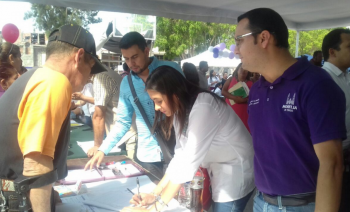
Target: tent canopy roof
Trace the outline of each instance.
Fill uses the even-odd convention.
[[[23,0],[28,2],[83,9],[132,13],[147,15],[152,15],[170,18],[209,22],[225,23],[236,24],[237,17],[243,13],[254,8],[263,7],[272,8],[281,14],[290,29],[301,30],[308,30],[346,26],[350,26],[350,11],[349,13],[350,4],[350,0],[338,0],[334,1],[324,0],[214,0],[122,0],[29,0]],[[14,1],[24,1],[22,0],[11,0]]]
[[[208,51],[206,51],[193,57],[185,59],[181,61],[181,67],[185,62],[192,63],[196,66],[198,67],[200,62],[202,61],[206,61],[207,62],[209,67],[227,67],[234,68],[238,66],[240,64],[241,60],[236,58],[230,59],[227,57],[225,57],[213,58],[213,53]],[[227,49],[222,50],[229,53],[230,51]]]

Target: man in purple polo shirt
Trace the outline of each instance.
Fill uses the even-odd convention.
[[[252,86],[249,98],[249,126],[251,130],[255,152],[254,164],[255,168],[255,180],[258,191],[254,203],[254,212],[277,211],[309,212],[318,211],[336,212],[339,207],[343,166],[342,159],[342,140],[346,138],[345,115],[345,97],[342,91],[327,73],[320,68],[312,65],[306,60],[297,60],[289,54],[288,29],[280,15],[271,9],[259,8],[250,11],[238,17],[238,25],[235,33],[236,39],[236,48],[235,53],[239,55],[242,61],[244,69],[261,74],[261,78]]]

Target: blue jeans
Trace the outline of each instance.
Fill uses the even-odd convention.
[[[213,212],[243,212],[246,206],[246,205],[250,198],[254,190],[248,194],[244,197],[240,199],[234,201],[228,202],[214,202]]]
[[[254,199],[254,203],[253,210],[255,212],[314,212],[315,208],[315,203],[309,203],[308,205],[298,206],[282,206],[284,205],[278,206],[270,204],[265,201],[264,200],[261,192],[257,191],[257,193]]]

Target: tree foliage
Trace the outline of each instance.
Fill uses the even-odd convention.
[[[50,5],[32,4],[31,11],[27,12],[24,16],[24,20],[34,18],[35,22],[34,27],[40,30],[44,30],[47,36],[53,30],[58,28],[63,25],[68,24],[77,24],[82,26],[87,29],[89,24],[100,23],[102,20],[96,17],[99,11],[91,11],[83,10],[72,8],[58,7]]]
[[[157,17],[157,37],[155,45],[161,50],[166,52],[165,59],[171,60],[175,58],[183,59],[194,56],[208,49],[209,46],[213,46],[223,42],[229,47],[232,44],[234,44],[234,36],[236,25],[211,23],[192,21],[187,21]],[[301,31],[299,37],[299,55],[307,54],[312,55],[314,51],[321,49],[324,36],[329,33],[332,29],[320,29],[322,30]],[[290,51],[293,56],[295,55],[296,39],[296,31],[292,30],[289,30],[289,37]]]
[[[234,34],[236,27],[235,25],[199,22],[195,21],[187,21],[183,20],[171,19],[161,17],[157,17],[157,37],[155,45],[162,51],[166,51],[165,58],[170,60],[178,57],[181,59],[191,57],[208,49],[209,46],[213,46],[220,43],[224,42],[228,45],[234,44]]]
[[[334,29],[320,29],[322,30],[301,31],[299,34],[299,42],[298,55],[305,55],[303,54],[313,55],[313,51],[321,50],[322,46],[323,39],[329,32],[333,30]],[[289,37],[290,51],[293,57],[295,55],[296,45],[296,34],[297,34],[295,30],[289,30]]]

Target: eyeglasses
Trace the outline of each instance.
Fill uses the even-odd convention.
[[[262,32],[252,32],[248,33],[238,36],[234,38],[236,43],[236,47],[239,47],[241,43],[242,39],[242,38],[252,35],[256,34],[260,34]]]

